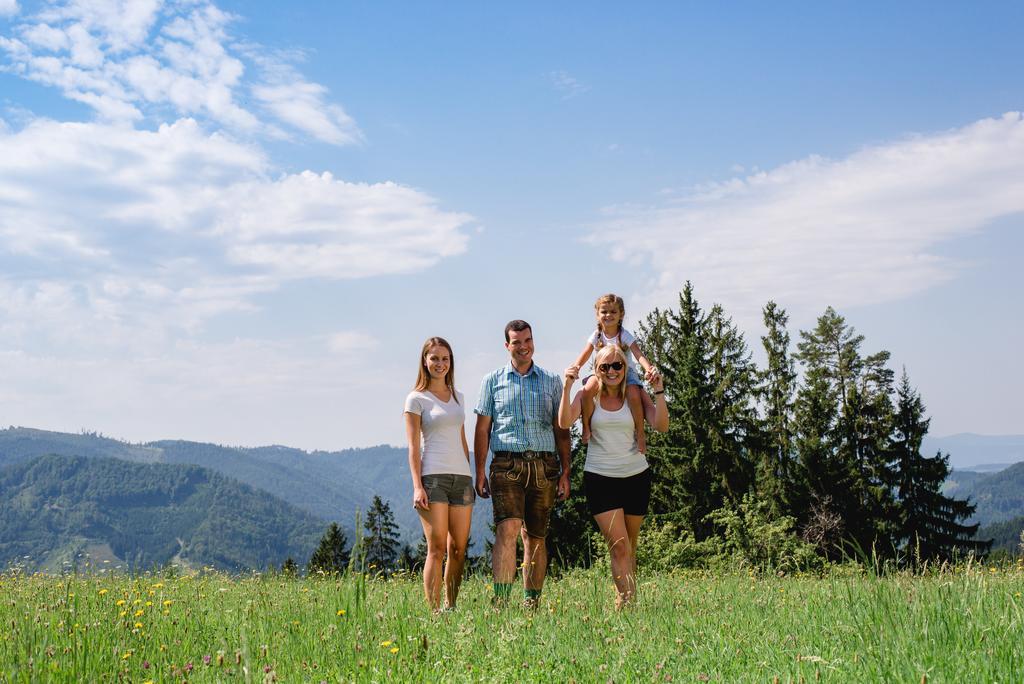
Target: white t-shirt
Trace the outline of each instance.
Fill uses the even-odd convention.
[[[462,443],[462,429],[465,421],[464,396],[458,392],[447,402],[443,402],[435,395],[428,391],[412,391],[406,396],[404,412],[420,415],[422,436],[421,475],[442,474],[470,475],[469,466]]]
[[[591,435],[588,445],[584,470],[607,477],[625,478],[642,472],[649,467],[645,457],[637,448],[634,429],[634,421],[627,402],[623,401],[622,407],[616,411],[608,411],[602,408],[599,400],[595,400],[595,409],[591,419]]]
[[[619,336],[609,338],[600,330],[595,329],[593,333],[588,337],[587,343],[593,347],[594,351],[588,362],[588,375],[594,374],[594,365],[596,358],[596,352],[605,346],[613,344],[618,344],[623,347],[626,360],[628,365],[635,373],[639,374],[636,364],[631,352],[630,347],[636,340],[635,336],[627,330],[620,326]]]

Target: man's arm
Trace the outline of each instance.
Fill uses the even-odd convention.
[[[476,469],[476,493],[483,498],[489,498],[489,488],[486,475],[486,460],[489,449],[489,443],[492,421],[491,416],[477,414],[474,438],[474,458]]]

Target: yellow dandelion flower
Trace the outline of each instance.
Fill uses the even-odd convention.
[[[140,622],[136,622],[133,626],[137,629],[141,629],[143,626],[144,625]]]
[[[128,613],[126,612],[128,611],[121,611],[119,615],[121,617],[126,617]]]
[[[122,660],[126,660],[130,658],[132,656],[132,652],[133,651],[129,650],[122,655]]]
[[[123,599],[121,599],[116,602],[117,607],[118,606],[122,606],[126,604],[126,601]]]
[[[134,617],[139,617],[143,615],[144,615],[145,610],[139,609],[134,613]]]
[[[387,647],[392,645],[394,641],[388,640],[380,642],[380,646],[383,647]]]
[[[162,602],[165,607],[171,606],[173,603],[173,601],[172,600],[166,600]]]
[[[337,616],[344,616],[346,613],[347,612],[343,609],[339,609],[337,612]]]
[[[104,588],[105,589],[100,589],[98,593],[101,597],[102,596],[108,593],[108,589]]]
[[[399,648],[398,647],[394,647],[390,649],[390,653],[395,654],[399,652]]]
[[[157,583],[151,586],[155,589],[163,588],[164,584],[162,583]]]

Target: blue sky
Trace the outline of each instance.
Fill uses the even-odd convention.
[[[518,316],[534,323],[538,363],[558,371],[575,357],[592,325],[592,301],[606,290],[623,294],[633,322],[655,306],[668,306],[688,278],[702,303],[721,302],[758,347],[760,307],[771,297],[790,312],[793,337],[831,304],[866,336],[865,351],[887,348],[923,393],[935,433],[1024,433],[1018,388],[1023,384],[1020,257],[1024,250],[1024,78],[1018,64],[1024,9],[1019,3],[740,4],[476,3],[118,1],[0,2],[0,423],[73,431],[84,428],[137,441],[174,437],[244,445],[273,443],[328,449],[403,441],[401,407],[423,338],[440,333],[455,346],[459,386],[474,401],[480,376],[505,360],[500,329]]]

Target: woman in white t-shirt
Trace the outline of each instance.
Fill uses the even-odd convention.
[[[586,388],[577,392],[571,403],[568,397],[579,372],[576,364],[565,370],[565,383],[559,409],[559,425],[566,430],[582,415],[582,401],[594,401],[591,432],[584,469],[584,485],[588,506],[608,546],[612,573],[617,592],[616,607],[620,608],[634,599],[636,591],[636,551],[639,532],[649,504],[652,476],[646,459],[637,446],[633,419],[626,397],[628,364],[623,350],[617,345],[608,345],[597,353],[594,364],[598,387],[592,400]],[[656,431],[665,432],[668,428],[668,416],[661,374],[653,374],[652,379],[655,399],[653,409],[646,417]]]
[[[464,429],[464,396],[454,388],[454,357],[449,343],[441,337],[431,337],[423,344],[415,389],[406,396],[404,412],[409,448],[409,463],[414,490],[413,504],[419,514],[427,542],[427,553],[424,571],[424,589],[427,602],[434,611],[440,610],[441,568],[447,551],[448,560],[444,569],[445,609],[454,609],[463,573],[475,494],[470,474],[468,445]]]

